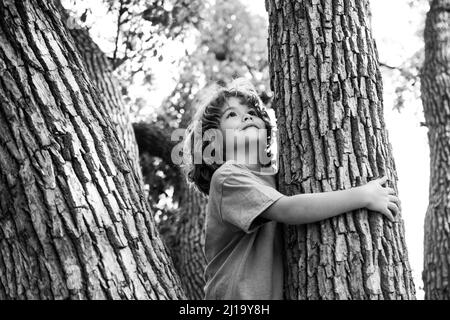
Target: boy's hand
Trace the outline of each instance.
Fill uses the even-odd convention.
[[[399,199],[395,195],[395,190],[391,188],[381,186],[388,181],[386,176],[381,177],[383,178],[376,179],[369,182],[365,185],[363,187],[367,197],[367,204],[366,208],[370,210],[379,212],[386,216],[389,220],[393,221],[395,220],[392,211],[396,216],[399,212]]]

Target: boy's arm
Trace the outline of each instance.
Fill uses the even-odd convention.
[[[374,211],[377,211],[387,216],[392,222],[394,219],[390,210],[396,213],[399,211],[397,204],[399,203],[398,197],[394,196],[394,190],[390,188],[385,188],[381,185],[386,182],[388,178],[384,177],[383,178],[374,180],[363,186],[344,190],[329,192],[305,194],[300,194],[292,196],[285,196],[281,198],[274,203],[261,214],[261,217],[272,220],[292,225],[312,223],[322,220],[364,207]]]

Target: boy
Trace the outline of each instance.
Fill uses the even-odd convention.
[[[189,181],[193,182],[202,192],[209,195],[206,217],[205,253],[207,257],[205,299],[283,299],[283,269],[281,224],[301,224],[312,223],[363,207],[382,213],[390,220],[394,220],[391,211],[398,212],[398,200],[393,189],[381,187],[388,178],[376,179],[363,186],[350,189],[331,192],[285,196],[276,190],[275,176],[264,171],[263,155],[270,145],[271,128],[269,119],[255,90],[250,83],[242,79],[235,79],[228,88],[216,87],[199,108],[185,140],[185,149],[186,155],[185,170]],[[210,144],[206,141],[194,141],[195,132],[201,137],[212,130],[216,130],[214,155],[209,156],[205,152]],[[198,164],[193,160],[200,154]]]

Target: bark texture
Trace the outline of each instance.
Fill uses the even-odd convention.
[[[133,171],[133,165],[123,148],[102,98],[90,80],[70,35],[61,22],[61,17],[53,1],[30,0],[26,1],[2,0],[0,4],[0,251],[0,299],[175,299],[184,297],[179,281],[165,247],[159,237],[137,174]]]
[[[176,223],[175,234],[172,241],[171,249],[175,267],[180,277],[184,289],[189,299],[200,300],[204,298],[204,285],[205,287],[204,273],[206,265],[206,258],[204,254],[205,236],[205,221],[207,201],[207,197],[196,190],[184,184],[184,188],[183,195],[181,200],[180,215]]]
[[[111,120],[120,139],[119,140],[123,145],[129,159],[133,164],[136,173],[141,177],[141,169],[139,165],[139,153],[132,125],[131,116],[122,98],[121,89],[118,81],[113,72],[112,64],[101,50],[92,40],[87,30],[79,28],[71,28],[70,32],[73,38],[89,75],[97,90],[102,101],[103,112],[110,115]]]
[[[140,153],[158,157],[170,165],[172,165],[172,170],[176,170],[179,179],[179,183],[176,187],[174,193],[174,199],[179,202],[180,207],[177,216],[171,217],[169,221],[161,222],[160,230],[166,230],[160,232],[171,252],[175,267],[181,280],[184,291],[189,299],[199,300],[204,298],[204,272],[206,265],[206,258],[204,254],[205,234],[204,225],[206,210],[207,198],[197,191],[186,184],[183,176],[178,167],[173,164],[170,157],[172,149],[176,144],[175,142],[170,140],[170,136],[169,131],[147,123],[135,123],[133,124]]]
[[[177,171],[181,181],[182,177],[178,167],[171,160],[171,152],[176,143],[170,140],[170,130],[143,122],[131,124],[130,116],[121,98],[119,84],[113,73],[112,65],[102,51],[92,40],[86,30],[74,27],[70,32],[73,38],[91,79],[100,93],[104,103],[105,113],[109,114],[127,154],[135,166],[136,170],[140,173],[141,169],[138,162],[139,157],[138,144],[141,152],[146,152],[153,156],[159,157]],[[180,182],[181,187],[176,190],[176,196],[181,204],[178,217],[174,220],[174,225],[170,226],[174,232],[168,235],[161,233],[162,237],[169,249],[184,290],[188,299],[203,299],[203,290],[204,284],[203,275],[206,262],[203,252],[204,244],[203,225],[206,203],[206,199],[199,193],[187,187],[184,183]]]
[[[368,1],[344,0],[329,1],[305,0],[301,1],[285,0],[267,0],[266,5],[269,15],[269,52],[270,72],[279,136],[280,169],[278,178],[280,191],[288,195],[345,189],[361,185],[376,177],[387,175],[390,180],[389,185],[395,189],[397,177],[383,117],[382,84],[377,54],[368,19]],[[285,228],[286,258],[285,295],[287,299],[415,299],[415,291],[408,259],[402,218],[398,216],[395,223],[391,223],[380,214],[373,214],[361,209],[319,223]]]
[[[430,171],[429,204],[425,218],[424,265],[423,276],[425,299],[450,299],[450,290],[449,285],[450,275],[449,271],[450,265],[450,177],[449,173],[450,135],[450,0],[433,0],[427,15],[424,34],[425,42],[425,60],[422,70],[421,83],[422,99],[430,149]]]

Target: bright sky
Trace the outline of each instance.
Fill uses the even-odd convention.
[[[394,104],[395,81],[390,76],[391,72],[382,69],[384,86],[384,107],[389,136],[392,146],[399,178],[398,185],[406,231],[406,238],[410,261],[416,286],[418,300],[423,298],[421,274],[423,266],[423,224],[428,201],[429,167],[429,152],[426,127],[421,127],[420,123],[423,119],[421,102],[413,97],[406,100],[405,107],[401,112],[391,110]],[[422,7],[409,7],[406,0],[371,0],[373,35],[377,43],[380,61],[393,66],[399,66],[411,55],[423,46],[422,36],[417,34],[427,8],[425,0]],[[174,85],[174,78],[177,74],[176,67],[169,62],[182,56],[183,50],[180,50],[181,43],[172,43],[166,48],[165,58],[162,63],[149,60],[153,64],[156,81],[152,92],[148,92],[137,86],[129,89],[130,94],[147,98],[151,97],[149,108],[159,106],[163,98],[170,92]],[[105,30],[115,30],[114,21],[107,17],[106,13],[99,5],[88,18],[95,22],[91,34],[105,52],[111,51],[110,42],[102,40],[105,36]],[[242,0],[249,8],[253,12],[266,16],[264,0]],[[94,7],[99,1],[77,0],[77,10],[82,13],[85,7]],[[72,7],[73,0],[63,0],[63,4],[67,7]]]
[[[385,117],[390,140],[392,145],[399,181],[398,182],[399,196],[402,203],[402,213],[405,224],[406,240],[409,254],[409,258],[416,286],[418,299],[423,299],[424,295],[421,274],[423,267],[424,220],[428,202],[429,172],[429,151],[426,128],[419,125],[423,121],[423,117],[421,101],[413,98],[407,100],[401,113],[393,110],[395,86],[390,78],[383,71]],[[423,46],[423,40],[420,34],[417,34],[427,9],[426,3],[420,8],[416,7],[412,8],[407,5],[407,1],[371,0],[372,14],[372,26],[379,53],[380,60],[390,65],[398,66],[411,55]]]

